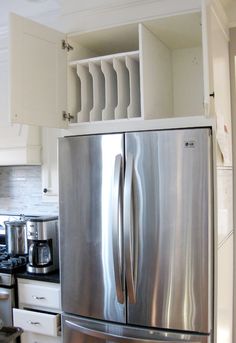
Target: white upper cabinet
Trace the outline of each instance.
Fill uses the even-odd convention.
[[[214,114],[214,108],[210,99],[215,100],[209,95],[214,92],[208,30],[211,30],[208,19],[208,4],[203,0],[203,7],[188,13],[183,13],[130,24],[87,32],[70,34],[65,38],[63,34],[15,15],[11,15],[11,122],[58,128],[74,127],[80,123],[107,123],[114,121],[125,124],[150,119],[160,119],[186,117],[204,118]],[[66,44],[63,49],[63,39]]]
[[[67,55],[64,49],[62,49],[62,42],[65,37],[63,34],[36,23],[30,20],[11,14],[10,17],[10,107],[11,121],[15,123],[22,123],[32,125],[38,125],[52,127],[65,127],[66,123],[63,119],[63,111],[66,111],[67,105],[66,78],[66,63]]]

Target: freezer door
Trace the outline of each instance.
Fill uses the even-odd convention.
[[[126,272],[128,295],[128,323],[138,325],[184,331],[193,331],[203,333],[209,333],[212,327],[211,323],[212,301],[212,256],[211,243],[212,239],[211,208],[212,203],[211,170],[211,138],[210,129],[200,129],[134,133],[126,133],[126,169],[124,199],[124,218],[125,254]],[[132,175],[132,181],[130,185],[130,175]]]
[[[125,297],[123,280],[122,239],[121,210],[122,191],[123,163],[123,136],[119,134],[109,135],[83,136],[63,138],[59,140],[59,180],[60,226],[60,258],[62,293],[62,307],[65,312],[73,313],[83,316],[112,321],[124,322],[126,317],[124,301]]]
[[[209,335],[202,335],[176,332],[172,332],[157,330],[151,330],[143,328],[139,328],[130,326],[113,324],[99,321],[90,320],[73,316],[63,315],[62,318],[63,340],[64,343],[103,343],[107,342],[130,343],[181,343],[185,342],[194,343],[212,343],[211,336]]]

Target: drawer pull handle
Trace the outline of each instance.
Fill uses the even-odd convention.
[[[42,300],[47,299],[45,297],[33,296],[32,297],[33,299],[38,300]]]
[[[40,325],[40,322],[34,322],[30,320],[26,322],[28,323],[28,324],[37,326]]]

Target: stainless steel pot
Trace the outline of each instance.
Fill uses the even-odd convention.
[[[6,231],[6,245],[8,254],[13,255],[11,256],[20,255],[24,255],[28,253],[27,240],[27,230],[26,221],[6,221],[8,222],[4,222]]]

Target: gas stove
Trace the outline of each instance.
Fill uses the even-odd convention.
[[[6,246],[0,246],[0,274],[3,273],[10,274],[14,274],[18,272],[22,272],[26,270],[26,265],[28,261],[28,257],[26,256],[11,256],[7,253],[6,248]]]

